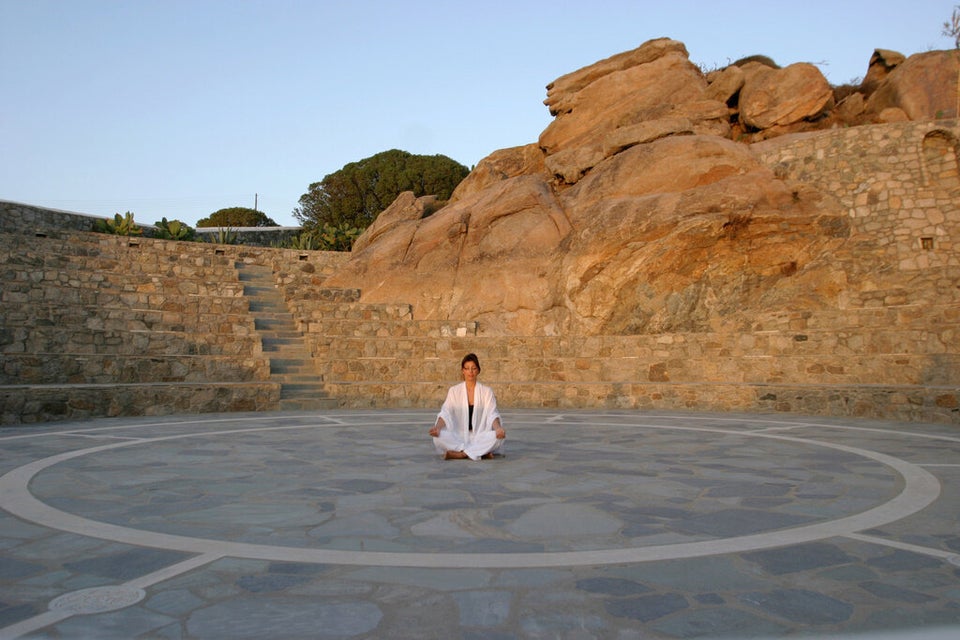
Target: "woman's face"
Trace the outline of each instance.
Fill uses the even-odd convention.
[[[468,382],[475,382],[479,374],[480,370],[478,366],[472,361],[468,361],[463,364],[462,371],[464,380]]]

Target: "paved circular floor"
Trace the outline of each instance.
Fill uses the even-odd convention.
[[[782,416],[578,411],[508,411],[506,455],[491,461],[441,461],[425,434],[435,415],[425,411],[358,411],[132,418],[3,430],[0,535],[5,561],[0,573],[0,637],[393,637],[753,637],[886,630],[952,633],[960,622],[960,532],[957,528],[960,438],[954,427]]]

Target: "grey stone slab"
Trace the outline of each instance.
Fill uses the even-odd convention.
[[[22,621],[33,617],[41,612],[34,604],[10,604],[0,603],[0,624],[4,627],[15,624]]]
[[[717,640],[726,638],[740,640],[746,638],[775,638],[785,634],[790,627],[749,612],[730,607],[713,607],[678,612],[666,619],[653,622],[650,627],[670,638],[701,638]]]
[[[176,618],[148,611],[138,607],[133,607],[103,614],[74,616],[52,627],[61,638],[96,638],[100,640],[119,640],[147,636],[160,629],[176,623]]]
[[[938,559],[912,552],[897,549],[882,556],[870,559],[866,562],[869,566],[887,571],[901,571],[940,567],[942,562]]]
[[[596,593],[614,596],[630,596],[650,592],[652,588],[635,581],[621,578],[609,577],[594,577],[577,580],[576,585],[577,588],[591,593]]]
[[[46,570],[44,565],[34,562],[30,562],[19,560],[15,558],[4,558],[0,564],[0,580],[18,580],[42,573]]]
[[[724,590],[739,591],[760,590],[767,582],[749,567],[743,565],[736,556],[725,555],[691,559],[676,559],[668,561],[645,563],[612,568],[609,573],[655,587],[697,593],[716,590],[720,585]]]
[[[555,503],[535,507],[527,511],[505,527],[511,534],[525,538],[540,538],[546,536],[576,536],[609,535],[619,530],[622,525],[621,521],[591,506],[566,503]]]
[[[767,550],[741,554],[745,559],[758,564],[766,571],[774,575],[780,575],[809,570],[853,563],[859,560],[832,544],[822,542],[799,545],[793,545],[787,548]]]
[[[347,574],[351,579],[392,584],[400,584],[447,591],[451,590],[478,589],[487,587],[492,579],[491,573],[485,570],[467,569],[439,569],[370,567],[354,571]]]
[[[193,637],[209,639],[238,640],[246,639],[255,640],[276,636],[278,631],[291,638],[335,638],[356,636],[372,632],[380,624],[383,614],[379,607],[366,601],[355,601],[326,603],[312,599],[298,598],[289,598],[282,600],[243,597],[209,606],[193,612],[187,619],[187,631]]]
[[[878,597],[885,599],[903,603],[920,604],[935,601],[935,597],[910,589],[906,589],[895,585],[874,581],[862,582],[858,585],[863,589]]]
[[[657,594],[626,598],[606,600],[604,604],[606,610],[610,615],[620,618],[627,618],[647,623],[690,607],[689,602],[684,595],[676,593],[668,594]]]
[[[150,585],[147,598],[124,613],[145,638],[265,637],[281,628],[288,637],[317,637],[318,620],[329,637],[502,638],[773,637],[831,630],[847,632],[895,627],[895,619],[917,626],[958,623],[956,570],[941,553],[960,550],[955,518],[960,472],[953,468],[942,442],[915,439],[911,432],[956,437],[955,430],[845,420],[796,426],[789,416],[658,414],[658,430],[640,426],[650,417],[641,412],[586,412],[522,411],[506,416],[512,426],[509,455],[487,464],[439,461],[421,427],[436,415],[431,411],[343,412],[308,414],[258,414],[115,420],[110,424],[129,426],[109,434],[141,438],[130,444],[51,466],[35,476],[31,488],[39,500],[96,521],[118,523],[146,536],[150,531],[220,540],[234,554],[239,540],[276,550],[283,557],[223,557]],[[113,586],[196,555],[174,555],[157,564],[135,559],[125,571],[118,569],[132,545],[93,539],[0,515],[0,549],[19,564],[0,565],[0,617],[6,609],[14,617],[43,611],[52,598],[86,586]],[[940,482],[940,498],[920,512],[862,531],[875,541],[849,539],[831,522],[885,505],[917,477],[877,461],[817,444],[755,438],[750,431],[770,433],[883,452],[932,472]],[[9,468],[55,453],[123,440],[50,435],[46,445],[15,451],[0,449],[0,467]],[[773,547],[677,559],[671,555],[692,543],[727,544],[726,537],[754,534]],[[339,550],[382,553],[408,567],[346,564],[313,553]],[[42,631],[50,635],[97,634],[94,619],[78,619]],[[824,539],[796,541],[794,531],[812,522],[823,528]],[[657,550],[645,561],[616,561],[618,552]],[[891,548],[884,540],[931,549],[930,555]],[[481,556],[501,563],[490,569],[462,568]],[[418,566],[442,552],[448,568]],[[559,559],[547,567],[526,567],[523,562],[547,557]],[[671,430],[669,426],[718,428],[729,433]],[[175,434],[191,436],[178,440],[151,440]],[[552,448],[539,445],[549,430]],[[99,421],[70,428],[98,428]]]
[[[144,604],[146,608],[168,616],[178,618],[183,615],[206,604],[206,601],[198,597],[187,589],[174,589],[160,592],[148,599]]]
[[[786,528],[810,522],[815,518],[789,514],[749,509],[727,509],[694,516],[675,522],[674,527],[681,531],[706,534],[723,537],[741,536],[766,531]]]
[[[91,574],[117,580],[128,580],[142,576],[180,561],[188,557],[185,553],[174,551],[146,548],[137,548],[92,558],[73,561],[65,563],[65,567],[72,571]]]
[[[776,589],[766,592],[754,592],[741,595],[738,600],[761,611],[769,613],[792,622],[807,625],[839,624],[848,621],[855,610],[852,604],[823,594],[804,589]]]
[[[485,591],[463,591],[452,595],[458,606],[460,626],[465,628],[488,627],[494,627],[502,624],[509,618],[513,596],[509,591]]]

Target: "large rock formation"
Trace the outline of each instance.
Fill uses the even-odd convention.
[[[782,68],[751,60],[705,75],[689,61],[684,44],[661,38],[567,75],[548,85],[547,105],[555,118],[534,144],[497,151],[479,163],[440,211],[408,194],[398,199],[358,241],[351,259],[325,285],[359,287],[366,302],[411,302],[416,318],[478,320],[484,333],[536,335],[567,334],[622,334],[708,330],[733,323],[746,325],[787,305],[813,309],[835,306],[847,278],[843,265],[849,231],[847,214],[830,196],[779,176],[760,162],[747,142],[843,123],[875,121],[881,112],[899,108],[908,118],[931,118],[931,109],[947,109],[945,94],[956,95],[956,56],[934,52],[898,61],[892,52],[883,52],[884,70],[870,73],[870,87],[848,95],[838,107],[832,89],[814,65],[800,63]]]

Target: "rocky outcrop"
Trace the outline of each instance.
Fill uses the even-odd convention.
[[[781,69],[774,69],[759,65],[756,71],[745,81],[740,93],[739,108],[741,121],[748,126],[758,130],[793,124],[806,120],[814,120],[822,116],[833,104],[833,92],[827,80],[815,66],[807,63],[798,63]]]
[[[957,71],[960,59],[957,51],[931,51],[911,56],[895,67],[879,84],[866,102],[866,112],[872,114],[881,114],[886,109],[901,109],[909,120],[937,119],[957,116]]]
[[[562,77],[548,85],[547,106],[555,117],[534,144],[496,151],[477,165],[441,210],[431,213],[429,204],[406,193],[360,238],[349,261],[324,284],[360,288],[367,302],[410,302],[418,319],[465,319],[479,321],[482,332],[493,334],[548,335],[640,334],[673,331],[705,331],[722,326],[748,326],[757,318],[781,308],[830,309],[842,303],[850,234],[848,211],[832,196],[776,173],[758,159],[749,142],[835,125],[843,119],[891,118],[896,110],[912,118],[929,112],[928,102],[915,95],[939,95],[928,79],[955,72],[944,55],[897,63],[890,73],[870,76],[877,87],[872,97],[855,90],[837,106],[833,89],[814,65],[799,63],[780,68],[770,61],[752,59],[706,75],[690,62],[683,43],[661,38]],[[883,53],[883,65],[896,58],[891,52]]]

